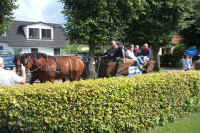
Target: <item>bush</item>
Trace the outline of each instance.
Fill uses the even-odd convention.
[[[197,106],[200,102],[199,91],[200,72],[192,71],[186,72],[169,73],[155,74],[148,74],[131,77],[108,78],[67,83],[60,83],[50,84],[52,83],[22,86],[4,87],[0,90],[0,132],[4,130],[15,133],[27,132],[44,133],[51,133],[82,132],[134,132],[159,125],[164,125],[169,121],[173,121],[178,117],[183,116],[188,113],[196,110]]]
[[[184,51],[186,50],[186,46],[182,44],[178,44],[180,45],[175,46],[173,50],[173,54],[167,53],[169,54],[165,54],[161,56],[161,65],[164,66],[174,67],[178,67],[182,66],[182,64],[181,59],[182,59],[184,55]]]

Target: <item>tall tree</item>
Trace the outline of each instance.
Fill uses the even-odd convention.
[[[122,31],[119,12],[118,8],[119,4],[118,5],[119,0],[62,0],[60,1],[64,4],[64,8],[63,12],[66,17],[65,30],[71,41],[75,41],[84,44],[88,44],[90,49],[89,52],[90,60],[89,58],[90,64],[89,62],[90,77],[94,77],[95,68],[94,63],[94,52],[97,45],[101,45],[105,43],[114,39],[120,38],[122,35]]]
[[[9,21],[12,17],[13,13],[12,11],[17,8],[16,3],[17,0],[0,0],[0,34],[2,34],[6,29],[9,23]]]
[[[180,35],[184,38],[184,42],[188,47],[190,46],[194,46],[194,45],[198,47],[199,49],[200,47],[200,38],[199,40],[200,36],[200,13],[199,15],[200,9],[200,1],[198,0],[191,0],[192,4],[192,11],[189,16],[185,19],[185,22],[187,25],[183,27],[181,31],[180,30]]]
[[[143,0],[142,7],[141,6],[142,11],[139,14],[137,19],[134,19],[134,18],[127,22],[128,28],[125,30],[126,34],[126,41],[142,44],[145,42],[149,43],[152,49],[153,49],[153,54],[155,60],[156,58],[156,65],[159,70],[160,66],[160,63],[158,54],[160,47],[170,43],[173,33],[177,31],[182,23],[186,15],[187,15],[191,8],[189,8],[191,4],[189,0],[163,0],[157,1],[159,0]]]

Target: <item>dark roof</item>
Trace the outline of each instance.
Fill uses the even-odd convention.
[[[58,48],[64,48],[66,46],[67,40],[65,35],[64,34],[63,28],[58,24],[47,23],[41,22],[34,22],[16,21],[12,21],[12,24],[7,33],[8,39],[8,45],[11,47],[41,47]],[[25,26],[35,24],[40,24],[38,23],[42,23],[53,27],[54,31],[53,32],[54,40],[27,40],[24,33],[23,28]]]

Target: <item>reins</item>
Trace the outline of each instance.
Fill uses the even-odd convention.
[[[49,57],[48,54],[46,58],[44,57],[46,59],[46,63],[42,64],[37,68],[29,72],[32,72],[30,73],[37,71],[43,67],[43,66],[47,65],[47,66],[46,70],[40,70],[41,72],[54,73],[63,73],[59,71],[50,71],[47,69],[51,68],[49,65],[49,61],[48,63],[49,59]],[[57,65],[57,60],[55,57],[56,67]],[[57,66],[56,69],[57,70]],[[34,58],[34,60],[35,60],[35,59]]]

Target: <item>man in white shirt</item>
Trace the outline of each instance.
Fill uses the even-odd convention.
[[[126,51],[126,57],[133,60],[134,61],[136,61],[136,64],[140,70],[141,72],[143,68],[142,69],[142,64],[144,64],[144,62],[140,57],[136,57],[134,54],[132,47],[128,47],[128,49]]]
[[[21,73],[22,76],[18,76],[14,71],[9,70],[5,70],[4,67],[4,62],[3,58],[0,57],[0,85],[10,85],[21,84],[25,84],[26,80],[26,77],[25,68],[22,64],[21,69],[22,70]]]

